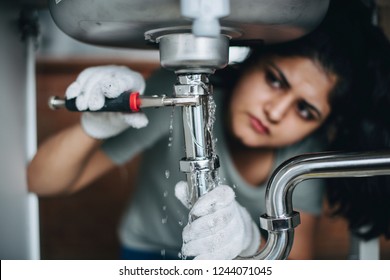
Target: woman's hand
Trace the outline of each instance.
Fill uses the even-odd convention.
[[[100,66],[87,68],[79,74],[76,80],[66,90],[66,99],[71,99],[76,98],[76,106],[80,111],[87,110],[95,111],[100,109],[104,106],[106,98],[115,98],[125,91],[138,91],[141,95],[145,88],[145,82],[142,75],[124,66],[109,65],[107,66]],[[130,126],[131,127],[139,128],[144,127],[148,124],[148,120],[143,113],[132,113],[126,114],[114,112],[102,112],[96,113],[86,112],[82,114],[81,123],[84,130],[88,135],[96,139],[104,139],[115,136],[123,131]]]
[[[182,254],[186,256],[195,256],[195,259],[233,259],[238,256],[249,256],[255,254],[259,248],[261,239],[259,230],[257,226],[252,220],[247,210],[236,201],[234,192],[228,185],[221,185],[199,198],[190,211],[190,215],[197,218],[189,222],[183,231],[183,241]],[[187,208],[189,207],[188,196],[188,184],[182,181],[177,184],[175,188],[175,195]]]

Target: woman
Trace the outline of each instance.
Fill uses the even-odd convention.
[[[183,154],[183,139],[179,115],[173,115],[173,132],[169,126],[171,113],[166,110],[146,111],[147,118],[142,114],[125,115],[109,113],[84,113],[80,123],[48,139],[39,149],[28,170],[29,189],[40,195],[50,195],[75,192],[117,165],[126,162],[142,150],[143,154],[136,192],[123,218],[119,233],[123,246],[123,258],[138,259],[178,258],[185,256],[210,259],[226,259],[253,254],[258,250],[261,236],[266,239],[266,234],[260,233],[257,222],[259,215],[265,212],[263,203],[266,183],[274,168],[287,159],[298,154],[324,150],[338,135],[346,118],[353,118],[359,108],[349,102],[357,91],[369,89],[370,81],[359,78],[366,74],[364,65],[365,55],[351,51],[357,43],[365,51],[364,34],[349,32],[350,25],[335,29],[326,19],[324,24],[311,34],[301,39],[281,45],[257,48],[241,66],[219,72],[215,85],[222,84],[215,92],[215,101],[217,105],[217,121],[215,125],[218,153],[221,162],[220,175],[222,186],[216,188],[201,198],[190,211],[199,218],[187,225],[188,207],[186,200],[186,183],[179,183],[173,193],[172,186],[184,178],[178,169],[178,163]],[[104,96],[113,97],[126,90],[143,90],[144,84],[140,75],[124,67],[110,66],[90,68],[82,72],[75,83],[67,89],[67,98],[76,98],[79,108],[97,109],[103,105]],[[301,224],[296,230],[294,242],[290,257],[294,259],[308,259],[313,257],[314,234],[323,199],[323,182],[311,180],[300,185],[294,194],[294,207],[301,213]],[[146,92],[151,94],[169,92],[175,78],[173,74],[162,71],[153,76],[148,82]],[[143,129],[126,129],[130,126]]]

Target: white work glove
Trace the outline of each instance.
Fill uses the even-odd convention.
[[[190,216],[198,217],[195,220],[188,223],[183,230],[183,241],[182,254],[185,256],[195,256],[195,259],[233,259],[238,256],[250,256],[255,254],[259,248],[261,240],[260,232],[258,227],[252,220],[247,210],[236,201],[234,192],[228,185],[220,185],[199,198],[190,211]],[[175,187],[175,196],[182,202],[184,206],[189,207],[188,194],[188,184],[182,180]]]
[[[145,88],[145,81],[141,74],[130,69],[124,66],[109,65],[107,66],[100,66],[87,68],[80,73],[77,78],[67,89],[65,95],[66,99],[71,99],[76,98],[76,107],[80,110],[88,110],[95,111],[101,109],[104,105],[105,101],[105,97],[110,98],[115,98],[125,91],[137,91],[142,95]],[[133,113],[105,112],[83,112],[81,119],[81,123],[85,132],[92,137],[98,139],[105,139],[116,135],[120,133],[130,126],[136,128],[145,127],[148,123],[147,117],[142,113]]]

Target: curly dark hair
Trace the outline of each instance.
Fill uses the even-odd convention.
[[[359,91],[356,102],[359,110],[356,114],[345,118],[342,125],[343,129],[339,131],[330,148],[334,150],[352,151],[385,150],[390,149],[390,46],[388,40],[380,29],[372,28],[367,37],[371,45],[367,54],[366,75],[365,79],[369,81],[370,88],[365,91]],[[364,178],[341,178],[328,180],[327,194],[329,203],[333,210],[332,215],[345,217],[350,229],[355,235],[367,240],[383,235],[390,239],[390,175]]]

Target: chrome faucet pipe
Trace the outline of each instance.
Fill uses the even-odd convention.
[[[293,243],[294,233],[294,229],[299,223],[299,213],[293,211],[292,199],[292,195],[296,185],[301,182],[308,179],[352,177],[365,177],[385,175],[390,175],[390,151],[371,151],[369,152],[362,152],[346,153],[332,152],[309,154],[302,155],[289,159],[277,168],[268,183],[265,200],[266,206],[266,213],[260,217],[260,226],[269,231],[269,237],[264,248],[254,256],[244,258],[240,257],[237,259],[286,259],[290,252]]]
[[[213,123],[212,108],[213,104],[211,98],[212,88],[209,83],[207,74],[198,74],[189,73],[187,74],[178,74],[178,81],[174,87],[175,97],[180,98],[195,96],[199,98],[199,106],[182,106],[182,112],[185,146],[185,157],[180,162],[180,170],[186,174],[190,192],[189,194],[191,207],[196,202],[198,198],[216,186],[218,182],[217,168],[219,167],[219,163],[218,158],[215,153],[212,141],[212,121]]]
[[[159,43],[160,61],[161,66],[167,69],[174,71],[177,76],[177,81],[174,87],[174,97],[178,98],[189,97],[199,97],[199,104],[194,106],[182,106],[182,113],[185,147],[185,156],[180,162],[180,171],[185,173],[189,189],[189,201],[191,206],[196,202],[198,198],[219,184],[219,178],[218,173],[219,161],[214,149],[212,131],[214,119],[214,104],[212,98],[213,87],[209,82],[209,75],[213,74],[216,70],[224,68],[228,63],[230,37],[223,34],[213,37],[196,36],[190,32],[161,32],[151,32],[145,33],[145,37],[150,40]]]

